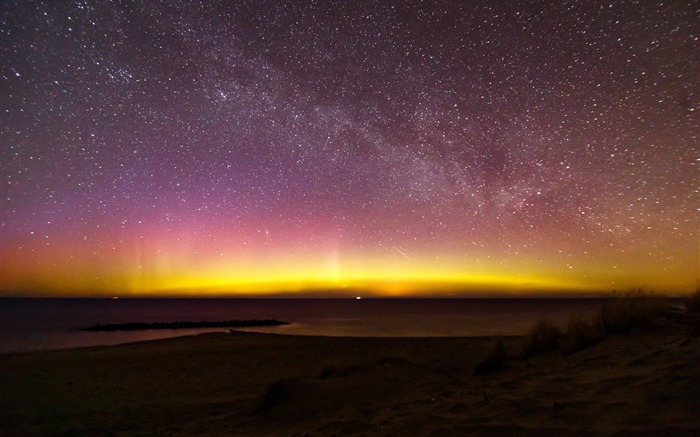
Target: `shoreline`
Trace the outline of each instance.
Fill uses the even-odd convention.
[[[79,351],[84,349],[111,348],[134,345],[147,344],[187,338],[195,338],[231,334],[237,334],[271,336],[276,336],[288,338],[333,339],[344,339],[367,340],[373,339],[386,340],[434,340],[439,341],[443,339],[459,339],[466,340],[473,339],[478,340],[491,341],[497,337],[508,339],[524,338],[527,334],[497,335],[465,335],[443,336],[361,336],[339,335],[318,335],[290,333],[260,332],[250,330],[232,328],[232,329],[207,331],[203,332],[185,333],[157,338],[129,341],[120,343],[85,345],[83,346],[72,346],[57,348],[0,352],[0,357],[11,355],[18,355],[59,352],[72,351]]]
[[[627,335],[613,335],[576,353],[549,352],[513,362],[492,373],[474,376],[474,369],[486,358],[494,342],[494,337],[324,337],[230,331],[125,344],[0,355],[0,405],[0,427],[10,434],[43,435],[50,433],[91,434],[286,435],[420,435],[519,434],[610,435],[618,432],[693,435],[700,431],[700,337],[687,337],[683,317],[671,315],[636,327]],[[524,338],[515,336],[502,339],[507,350],[517,350]]]
[[[289,326],[250,329],[260,332],[271,332],[288,334],[366,337],[427,337],[524,334],[539,317],[550,317],[561,322],[570,316],[592,312],[599,306],[600,300],[561,299],[529,300],[417,299],[369,299],[360,301],[331,299],[245,300],[226,300],[196,299],[190,302],[177,299],[149,301],[149,305],[127,299],[113,300],[99,300],[31,299],[0,304],[0,353],[71,348],[79,346],[106,345],[183,335],[175,330],[153,331],[83,331],[79,329],[97,324],[120,324],[132,322],[163,323],[186,320],[275,319],[292,322]],[[192,329],[185,334],[216,331],[221,329]]]

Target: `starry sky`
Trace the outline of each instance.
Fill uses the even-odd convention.
[[[336,1],[314,0],[292,1],[38,1],[10,0],[1,3],[1,294],[6,295],[260,295],[314,291],[323,295],[363,292],[385,296],[521,293],[585,293],[638,288],[681,294],[696,289],[699,273],[700,5],[695,1]]]

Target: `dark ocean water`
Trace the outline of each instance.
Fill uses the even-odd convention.
[[[0,353],[116,344],[224,330],[222,329],[156,330],[116,332],[88,332],[79,330],[96,324],[140,322],[205,321],[241,319],[263,319],[274,318],[291,323],[287,326],[245,329],[250,331],[297,335],[347,336],[417,336],[421,337],[448,336],[516,335],[525,333],[540,317],[563,323],[573,317],[592,315],[601,303],[601,299],[314,299],[29,299],[4,298],[0,300]]]

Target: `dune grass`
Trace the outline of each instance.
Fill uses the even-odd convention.
[[[700,287],[698,287],[695,292],[688,297],[685,302],[686,313],[693,314],[700,313]]]
[[[255,409],[255,413],[269,413],[274,407],[290,398],[295,385],[298,383],[298,379],[294,378],[285,378],[274,381],[266,390],[261,398],[259,403]]]
[[[499,336],[496,336],[486,355],[485,359],[478,363],[473,372],[473,375],[479,375],[488,373],[499,370],[505,367],[505,362],[511,358],[505,347],[503,337]]]
[[[692,317],[691,321],[686,330],[687,339],[700,337],[700,287],[698,287],[695,292],[686,298],[684,303],[685,305],[685,312]]]
[[[640,320],[661,314],[668,309],[667,303],[660,297],[647,294],[636,294],[629,297],[616,298],[604,304],[600,309],[599,317],[606,334],[624,334],[629,333],[634,324]]]
[[[527,336],[521,352],[521,357],[525,359],[538,354],[554,351],[559,348],[559,343],[562,333],[561,329],[550,320],[546,319],[541,319],[531,328]]]
[[[526,359],[541,354],[558,351],[564,354],[570,354],[578,352],[604,340],[607,336],[629,333],[637,322],[662,314],[668,310],[668,304],[663,298],[637,290],[615,298],[603,304],[596,314],[589,319],[574,319],[568,322],[563,330],[549,319],[541,319],[533,326],[525,337],[518,355],[510,356],[506,351],[501,338],[498,336],[483,361],[477,365],[474,374],[486,373],[504,368],[505,361],[512,359]],[[687,312],[700,312],[700,292],[690,297],[686,304]]]
[[[569,354],[577,352],[597,343],[603,340],[606,334],[602,323],[600,317],[593,316],[590,320],[582,319],[574,319],[568,322],[565,332],[561,339],[561,346],[562,350],[565,354]]]

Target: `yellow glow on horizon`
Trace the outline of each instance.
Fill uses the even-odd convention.
[[[496,264],[489,265],[454,259],[431,260],[427,259],[395,259],[367,256],[342,259],[336,252],[313,257],[309,256],[295,260],[284,257],[265,259],[256,263],[234,259],[222,260],[197,267],[190,264],[163,270],[145,270],[131,271],[128,288],[130,292],[230,294],[266,294],[284,292],[292,293],[317,290],[331,290],[337,291],[357,289],[367,290],[378,295],[393,296],[412,294],[448,293],[466,289],[475,290],[506,289],[510,290],[589,289],[590,285],[576,278],[558,277],[531,267],[526,269],[510,270]]]
[[[458,256],[424,257],[409,258],[398,254],[393,257],[380,254],[339,255],[338,250],[311,254],[280,254],[276,256],[218,257],[207,256],[196,259],[181,253],[150,256],[146,253],[122,258],[122,262],[114,262],[97,265],[86,262],[86,258],[74,257],[59,264],[48,261],[56,258],[56,254],[46,255],[46,259],[23,259],[3,260],[5,271],[10,265],[18,274],[2,276],[3,291],[21,289],[52,295],[112,295],[157,296],[161,295],[184,296],[261,296],[287,294],[291,296],[307,293],[332,296],[350,294],[360,290],[370,296],[394,297],[412,295],[429,296],[433,295],[448,296],[470,293],[482,294],[497,293],[517,294],[528,293],[542,294],[566,292],[602,292],[640,287],[674,293],[690,291],[694,284],[680,272],[659,272],[644,264],[628,265],[623,268],[611,268],[605,262],[581,264],[576,268],[564,269],[559,265],[526,259],[490,261],[466,259]]]
[[[692,292],[696,286],[696,274],[686,266],[697,263],[697,255],[687,255],[683,263],[672,260],[665,264],[657,259],[635,256],[625,259],[601,253],[593,257],[565,258],[555,254],[534,251],[517,255],[468,255],[463,252],[435,249],[423,252],[378,246],[373,249],[341,248],[332,240],[316,247],[292,246],[237,248],[195,246],[188,240],[173,241],[160,237],[126,243],[111,252],[96,254],[90,245],[67,241],[47,247],[37,247],[33,250],[6,250],[1,253],[0,295],[71,295],[196,296],[341,295],[359,292],[374,296],[501,294],[596,293],[637,288],[677,294]]]

